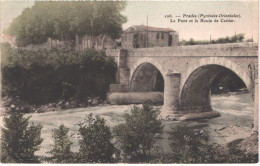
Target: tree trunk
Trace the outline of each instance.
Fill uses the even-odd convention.
[[[90,44],[92,49],[93,47],[94,49],[94,45],[93,36],[91,34]]]
[[[103,35],[101,40],[102,48],[103,49],[105,49],[105,45],[106,35]]]
[[[78,50],[79,50],[79,37],[77,33],[76,35],[75,39],[76,37],[75,49]]]
[[[52,50],[52,38],[50,38],[50,50]]]

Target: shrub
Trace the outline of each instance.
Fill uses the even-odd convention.
[[[258,160],[258,155],[250,153],[248,154],[244,152],[239,149],[238,145],[243,139],[236,140],[228,143],[226,147],[221,148],[218,144],[212,143],[214,144],[208,144],[208,138],[204,131],[197,129],[189,128],[185,126],[178,126],[170,132],[169,131],[170,136],[169,138],[171,142],[172,153],[168,154],[163,154],[155,158],[150,162],[155,163],[256,163]]]
[[[55,102],[60,99],[74,99],[79,101],[83,101],[88,97],[98,97],[105,98],[109,88],[109,84],[115,81],[116,65],[112,57],[107,57],[103,51],[96,51],[92,49],[81,51],[72,51],[54,50],[48,51],[46,50],[32,51],[9,49],[7,52],[2,49],[2,53],[5,54],[6,60],[2,67],[2,75],[3,95],[12,96],[19,96],[21,100],[29,103],[30,104],[44,104],[52,102]]]
[[[30,117],[25,118],[22,114],[16,111],[12,111],[10,117],[5,117],[4,120],[4,128],[2,128],[1,147],[1,162],[6,163],[35,163],[39,162],[38,157],[33,154],[38,150],[39,150],[39,146],[42,142],[44,140],[40,137],[41,133],[42,126],[40,125],[36,125],[32,123],[29,123],[29,121]]]
[[[221,162],[230,163],[257,163],[258,161],[258,154],[248,153],[245,152],[240,149],[238,145],[244,139],[237,139],[227,144],[228,148],[228,153],[223,157],[223,161]]]
[[[90,114],[86,120],[87,120],[88,124],[86,127],[85,123],[78,124],[80,125],[79,132],[82,138],[80,141],[79,158],[81,163],[109,163],[114,162],[114,160],[113,156],[116,151],[115,147],[114,146],[111,142],[113,137],[112,136],[109,128],[106,124],[105,126],[105,121],[104,119],[99,117],[100,116],[96,116],[96,119],[92,118],[92,114]]]
[[[171,157],[175,159],[175,162],[182,163],[215,163],[218,152],[217,149],[218,145],[216,144],[208,144],[208,137],[206,133],[202,130],[190,128],[185,126],[177,126],[177,127],[170,132],[169,131],[170,136],[169,139],[171,142],[171,148],[173,152],[173,156]]]
[[[73,143],[69,140],[68,131],[69,133],[69,128],[65,127],[62,123],[62,125],[60,125],[58,129],[54,129],[53,132],[54,143],[54,147],[50,152],[52,155],[52,161],[56,163],[68,163],[73,162],[74,158],[73,156],[74,156],[70,149],[72,144]]]
[[[12,51],[11,46],[8,42],[2,42],[0,43],[1,53],[1,65],[3,65],[7,63],[6,60],[7,62],[7,57],[10,53]]]
[[[222,37],[215,40],[210,41],[206,40],[194,40],[192,37],[189,41],[183,40],[182,39],[179,43],[179,45],[198,45],[213,44],[230,43],[239,43],[244,41],[245,35],[244,33],[242,33],[232,36],[231,37],[227,36],[224,38]]]
[[[140,108],[136,106],[135,105],[133,109],[131,109],[131,114],[125,114],[124,118],[125,122],[118,125],[114,127],[114,131],[117,139],[119,141],[120,147],[126,156],[131,156],[132,158],[137,156],[146,158],[149,155],[152,148],[155,142],[155,135],[158,133],[162,133],[163,126],[161,121],[157,119],[159,115],[159,111],[154,109],[149,105],[145,104]]]

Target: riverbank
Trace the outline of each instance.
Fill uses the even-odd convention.
[[[90,98],[90,97],[85,100],[80,102],[75,100],[59,100],[56,102],[45,104],[41,105],[29,104],[20,100],[19,96],[15,96],[17,97],[3,97],[1,103],[2,106],[1,111],[1,116],[2,116],[9,113],[12,110],[18,110],[23,113],[40,113],[56,111],[62,111],[67,109],[80,108],[95,107],[93,106],[103,105],[103,106],[107,104],[107,102],[98,97]]]
[[[107,100],[102,100],[101,98],[97,97],[90,98],[90,97],[83,101],[79,101],[71,99],[69,100],[59,100],[56,102],[41,105],[29,104],[20,100],[19,96],[15,96],[17,97],[3,97],[1,103],[0,117],[12,110],[18,110],[24,113],[40,113],[56,111],[62,111],[67,109],[78,108],[83,108],[99,106],[104,106],[108,105],[108,104]],[[232,92],[220,94],[214,94],[213,96],[227,97],[235,95],[244,94],[248,93],[246,92],[248,91],[240,91],[236,92]],[[161,95],[161,93],[160,93],[156,93],[154,94]],[[155,104],[157,105],[162,102],[162,101]],[[163,98],[163,95],[160,97]],[[130,103],[126,104],[129,105],[129,104]]]

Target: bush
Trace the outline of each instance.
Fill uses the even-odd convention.
[[[164,154],[155,158],[150,162],[155,163],[256,163],[258,160],[258,155],[250,153],[248,154],[240,150],[237,145],[242,141],[241,139],[230,142],[226,147],[220,147],[219,145],[214,143],[212,144],[208,144],[208,138],[204,131],[197,129],[189,128],[185,126],[178,126],[170,132],[169,131],[170,136],[169,138],[171,142],[172,153],[168,154]],[[223,149],[224,148],[224,152]]]
[[[69,163],[73,162],[74,158],[74,154],[70,150],[72,143],[69,139],[68,132],[69,132],[69,128],[65,127],[62,123],[62,125],[60,125],[58,129],[54,129],[53,132],[54,143],[54,147],[50,152],[52,155],[52,161],[55,163]]]
[[[1,53],[1,64],[3,65],[7,63],[6,60],[7,62],[7,58],[10,53],[12,50],[11,45],[7,42],[2,42],[0,43]]]
[[[42,126],[40,125],[36,125],[32,123],[30,125],[29,121],[30,117],[25,118],[22,114],[16,111],[12,111],[10,117],[5,117],[4,120],[4,128],[2,128],[1,147],[1,162],[6,163],[35,163],[39,162],[38,157],[33,154],[38,150],[39,150],[39,145],[42,143],[43,139],[39,136],[41,136],[41,132]]]
[[[228,153],[223,157],[223,161],[221,162],[230,163],[257,163],[258,161],[258,154],[248,153],[245,152],[240,149],[239,150],[238,144],[244,139],[237,139],[227,144],[228,148]]]
[[[169,139],[171,142],[171,148],[173,152],[172,157],[177,163],[213,163],[217,160],[216,159],[218,152],[217,150],[218,146],[217,144],[208,144],[208,137],[206,133],[202,130],[197,129],[189,128],[185,126],[176,126],[178,127],[174,129],[169,133],[170,135]]]
[[[114,131],[117,139],[119,141],[120,147],[126,156],[137,157],[142,157],[146,158],[149,155],[152,148],[155,142],[155,135],[158,133],[162,133],[163,126],[161,121],[157,119],[159,115],[159,111],[158,110],[154,110],[152,106],[145,104],[140,108],[136,106],[131,110],[131,114],[125,114],[124,121],[125,119],[125,123],[122,123],[114,127]]]
[[[179,43],[179,45],[197,45],[214,44],[231,43],[240,43],[244,41],[245,35],[244,33],[242,33],[232,36],[231,37],[227,36],[224,38],[219,38],[215,40],[210,41],[206,40],[194,40],[192,37],[189,41],[183,40],[182,39]]]
[[[2,67],[3,85],[3,95],[10,96],[19,96],[22,101],[26,101],[30,104],[44,104],[52,102],[55,102],[60,99],[72,99],[80,101],[84,101],[88,97],[98,97],[105,98],[109,88],[109,84],[115,81],[116,65],[112,57],[107,57],[103,51],[96,51],[92,49],[81,51],[73,51],[53,50],[49,51],[45,50],[34,51],[18,50],[12,49],[4,52],[2,48],[2,53],[8,55],[4,55],[6,60]]]
[[[86,127],[85,123],[78,124],[80,125],[79,132],[82,138],[80,141],[79,158],[81,163],[109,163],[114,162],[114,158],[113,155],[115,154],[116,150],[113,144],[111,143],[112,137],[109,127],[105,125],[105,121],[104,119],[99,117],[100,116],[96,116],[96,119],[92,118],[92,114],[90,114],[86,120],[88,124]]]

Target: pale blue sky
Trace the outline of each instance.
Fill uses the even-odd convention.
[[[180,39],[184,39],[187,40],[191,38],[198,40],[209,40],[210,33],[213,39],[220,37],[230,36],[236,33],[245,33],[247,38],[254,36],[254,40],[256,41],[258,36],[258,5],[257,1],[245,0],[247,1],[239,1],[219,2],[215,1],[193,2],[182,1],[168,2],[155,2],[139,2],[133,1],[127,2],[127,6],[123,14],[128,17],[128,22],[123,25],[124,30],[131,25],[138,25],[142,24],[146,25],[147,12],[148,14],[148,25],[151,26],[160,27],[171,28],[179,32]],[[237,18],[235,23],[170,23],[169,20],[164,17],[167,14],[171,14],[174,16],[181,16],[184,14],[217,14],[215,15],[224,14],[240,14],[242,18],[238,19]],[[18,1],[14,2],[6,1],[1,1],[1,31],[6,28],[11,20],[16,17],[21,13],[24,8],[32,6],[34,2],[32,1],[23,1],[25,2]]]

